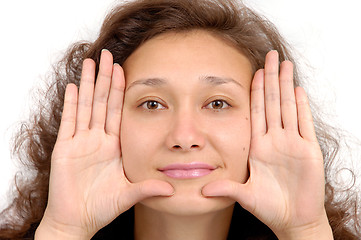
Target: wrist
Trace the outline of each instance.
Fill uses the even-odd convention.
[[[51,220],[45,220],[44,217],[36,230],[35,235],[35,240],[48,240],[46,239],[60,240],[64,239],[69,240],[87,240],[91,239],[91,236],[87,236],[89,235],[84,231],[77,227],[69,226],[52,222]]]
[[[320,240],[334,240],[333,235],[331,226],[330,226],[327,218],[318,223],[314,223],[299,227],[291,229],[288,230],[281,233],[276,234],[279,240],[311,240],[315,239]]]

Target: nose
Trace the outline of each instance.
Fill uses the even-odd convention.
[[[185,152],[189,151],[200,150],[204,147],[205,143],[205,137],[202,131],[201,123],[197,119],[194,114],[186,113],[181,113],[177,115],[172,123],[166,140],[168,148],[173,151],[185,151]]]

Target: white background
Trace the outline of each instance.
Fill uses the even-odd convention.
[[[10,155],[10,138],[16,130],[18,122],[27,118],[29,108],[31,108],[31,91],[37,87],[50,69],[51,63],[55,63],[69,45],[75,41],[85,39],[91,40],[95,38],[106,13],[114,3],[122,1],[106,0],[66,0],[58,1],[36,0],[19,0],[15,1],[0,1],[0,104],[0,210],[6,205],[7,192],[17,168]],[[351,0],[338,1],[334,0],[308,0],[298,1],[276,0],[246,0],[247,3],[266,16],[275,23],[282,33],[302,56],[301,62],[312,67],[304,68],[311,84],[307,87],[312,97],[319,101],[320,105],[328,114],[332,124],[343,128],[361,139],[361,46],[361,7],[359,1]],[[361,159],[353,159],[360,163]]]

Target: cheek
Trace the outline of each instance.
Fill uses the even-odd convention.
[[[150,146],[156,146],[156,141],[160,138],[156,136],[157,133],[154,129],[144,122],[142,122],[140,118],[131,114],[127,113],[127,111],[123,111],[121,130],[121,147],[123,163],[125,172],[128,178],[132,182],[137,182],[144,179],[144,177],[148,174],[152,164],[149,160],[154,154],[154,148]]]
[[[121,145],[123,157],[128,156],[148,156],[152,151],[157,146],[161,143],[162,136],[166,123],[165,118],[158,117],[157,119],[148,118],[136,112],[124,110],[123,113],[121,127]]]
[[[212,144],[217,151],[220,155],[222,160],[223,166],[226,171],[227,178],[238,181],[245,182],[248,178],[248,160],[251,138],[251,128],[250,121],[248,116],[241,116],[237,118],[236,117],[237,121],[232,120],[223,125],[218,127],[214,129],[215,135],[216,137],[213,138]]]

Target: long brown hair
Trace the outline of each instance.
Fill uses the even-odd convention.
[[[48,86],[39,102],[39,106],[28,122],[24,122],[15,139],[13,151],[26,166],[27,176],[18,175],[15,179],[16,192],[13,201],[1,214],[2,224],[0,228],[0,239],[23,239],[32,238],[46,208],[48,193],[51,156],[56,139],[61,117],[65,88],[68,83],[74,83],[79,86],[82,62],[86,58],[92,58],[98,64],[101,50],[105,48],[111,51],[114,57],[114,61],[122,65],[131,53],[146,41],[160,34],[167,32],[183,32],[198,29],[205,30],[219,37],[244,53],[252,64],[254,71],[264,67],[266,53],[274,49],[278,51],[280,56],[280,61],[289,60],[295,63],[295,74],[294,81],[296,86],[302,85],[302,78],[291,52],[291,48],[282,37],[273,24],[240,2],[233,0],[136,0],[115,7],[106,18],[103,24],[98,38],[93,42],[78,42],[70,47],[64,57],[54,68],[53,77],[49,79]],[[356,197],[351,191],[344,191],[344,198],[336,198],[336,191],[332,179],[332,170],[337,166],[333,163],[338,159],[339,137],[332,128],[323,123],[316,107],[312,105],[318,139],[324,156],[326,179],[326,191],[325,206],[335,239],[360,239],[361,235],[358,214],[359,208]],[[249,233],[246,239],[277,239],[266,226],[249,214],[243,213],[241,220],[234,218],[232,224],[250,224],[258,227]]]

